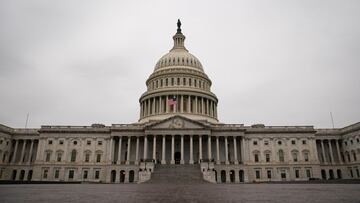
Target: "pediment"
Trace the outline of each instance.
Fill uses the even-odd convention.
[[[205,129],[206,127],[205,125],[197,121],[192,120],[181,116],[174,116],[161,121],[152,124],[146,127],[149,129]]]

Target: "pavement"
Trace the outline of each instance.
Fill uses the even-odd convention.
[[[252,203],[281,203],[287,202],[296,203],[315,203],[319,202],[324,203],[339,203],[360,203],[360,184],[211,184],[206,182],[189,185],[189,184],[170,183],[148,184],[8,184],[0,185],[0,202],[4,203],[11,202],[25,202],[29,203],[48,202],[54,203],[61,202],[130,202],[212,202],[229,202]]]

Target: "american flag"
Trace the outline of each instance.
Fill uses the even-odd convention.
[[[168,99],[168,105],[170,105],[171,106],[176,104],[176,96],[171,97],[173,98]]]

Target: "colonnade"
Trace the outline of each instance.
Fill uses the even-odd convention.
[[[185,164],[184,154],[185,156],[185,138],[187,137],[189,141],[188,153],[188,163],[193,164],[196,162],[209,161],[213,161],[217,164],[238,164],[244,161],[245,155],[245,143],[243,137],[231,136],[232,137],[224,136],[196,135],[147,135],[145,136],[118,136],[117,138],[113,137],[110,140],[110,150],[109,161],[114,164],[120,164],[124,163],[127,165],[132,164],[131,158],[132,144],[135,145],[135,160],[133,160],[134,164],[139,164],[140,160],[147,161],[158,161],[162,164],[175,164],[175,137],[180,137],[179,147],[180,157],[179,164]],[[167,138],[170,138],[170,162],[166,162],[169,157],[166,153],[167,144],[166,143]],[[233,159],[230,161],[229,144],[229,140],[231,140],[232,147]],[[198,143],[197,150],[198,153],[195,161],[194,157],[194,142]],[[213,157],[212,146],[212,141],[216,142],[215,146],[216,150],[215,157]],[[221,162],[220,152],[222,153],[225,152],[225,162]],[[127,154],[124,156],[125,162],[121,159],[123,151]],[[152,141],[152,149],[149,151],[149,141]],[[203,152],[204,144],[206,145],[207,152]],[[140,147],[143,147],[141,159],[140,156]],[[142,139],[143,146],[140,145],[140,139]],[[202,153],[207,153],[205,159]],[[220,143],[219,139],[223,139],[224,141]],[[117,144],[117,150],[115,150],[115,144]],[[115,152],[117,152],[117,159],[115,156]],[[161,151],[161,155],[156,154]],[[126,150],[121,149],[125,146]],[[240,149],[238,154],[238,145]],[[124,140],[127,144],[123,144]],[[136,144],[131,143],[135,141]],[[160,145],[159,149],[156,148]],[[238,157],[239,153],[241,157]]]
[[[12,159],[8,161],[11,163],[16,163],[29,164],[33,161],[32,159],[33,155],[34,147],[36,140],[32,139],[16,139],[14,149],[11,158]],[[17,163],[17,159],[19,148],[18,150],[20,141],[22,141],[20,160]],[[27,158],[27,160],[25,160],[25,153],[26,147],[29,143],[30,145],[29,152]]]
[[[334,151],[336,152],[337,162],[339,163],[343,163],[343,158],[342,160],[343,155],[342,155],[339,142],[341,142],[341,140],[339,139],[321,139],[316,141],[320,142],[320,146],[316,145],[321,148],[319,149],[318,147],[318,152],[320,153],[322,158],[321,158],[320,162],[321,161],[325,164],[331,163],[335,163],[334,155]],[[335,149],[333,149],[332,141],[336,142],[335,143]],[[324,149],[327,148],[328,148],[328,150]]]
[[[140,117],[144,117],[152,115],[170,113],[195,113],[208,115],[208,116],[217,118],[217,102],[211,99],[205,97],[186,95],[168,95],[166,96],[159,96],[150,98],[142,101],[141,106]],[[172,96],[176,96],[176,104],[172,105],[169,105],[168,100],[174,97]]]

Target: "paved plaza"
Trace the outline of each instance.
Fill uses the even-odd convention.
[[[208,184],[208,183],[189,185],[183,184],[168,184],[46,184],[0,185],[0,202],[37,202],[49,202],[53,203],[60,202],[155,202],[227,202],[256,203],[269,202],[273,203],[278,202],[289,202],[293,203],[302,202],[312,203],[321,202],[331,203],[340,202],[347,202],[360,203],[360,184],[235,184]]]

